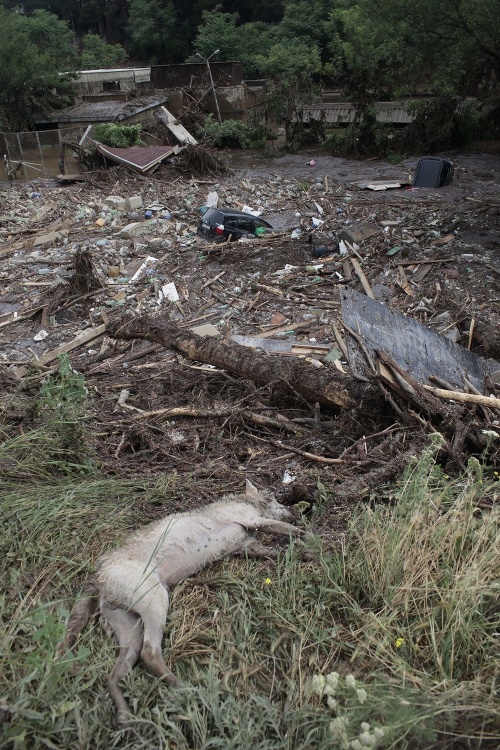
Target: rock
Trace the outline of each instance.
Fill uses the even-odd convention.
[[[143,207],[143,201],[141,196],[130,196],[127,200],[129,211],[133,211]]]
[[[60,230],[62,231],[57,231],[44,235],[39,236],[35,239],[34,243],[34,247],[51,243],[55,243],[59,240],[64,240],[69,234],[68,230]]]
[[[119,211],[125,211],[126,209],[127,203],[126,199],[120,196],[114,196],[112,195],[105,198],[104,203],[108,206]]]

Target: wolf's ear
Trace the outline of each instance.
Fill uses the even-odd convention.
[[[246,482],[246,491],[245,493],[247,498],[260,498],[261,494],[255,486],[247,479]]]

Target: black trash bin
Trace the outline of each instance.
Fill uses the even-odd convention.
[[[422,157],[418,161],[412,184],[413,187],[424,187],[437,188],[447,185],[452,181],[454,169],[453,163],[446,159],[438,157]]]

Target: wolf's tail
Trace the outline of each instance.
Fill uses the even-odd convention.
[[[80,634],[85,628],[90,618],[97,608],[99,589],[94,580],[89,580],[73,607],[68,621],[66,637],[61,645],[60,650],[62,652],[72,648],[75,644]]]

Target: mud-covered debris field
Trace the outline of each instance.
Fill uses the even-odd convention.
[[[371,496],[390,497],[390,481],[409,457],[418,453],[432,431],[444,434],[442,460],[450,473],[461,468],[469,455],[480,455],[492,433],[500,433],[499,385],[500,355],[500,159],[494,156],[453,154],[454,183],[440,189],[410,188],[416,158],[395,166],[379,161],[355,162],[317,154],[313,168],[304,154],[265,160],[229,155],[230,174],[223,178],[188,178],[164,163],[150,178],[139,177],[120,167],[85,175],[83,181],[14,183],[0,185],[0,374],[3,394],[0,403],[5,438],[33,429],[37,418],[29,407],[47,376],[57,371],[59,354],[67,353],[73,368],[84,375],[88,391],[85,433],[101,471],[122,475],[177,475],[174,498],[179,507],[211,501],[222,492],[241,488],[244,476],[284,497],[319,501],[323,485],[334,491],[337,501],[322,514],[325,531],[340,531],[356,500]],[[375,370],[364,380],[351,370],[348,357],[349,335],[342,321],[341,291],[352,288],[429,327],[490,363],[484,392],[494,406],[428,395],[401,373],[392,380]],[[218,206],[258,211],[277,231],[264,237],[217,244],[197,236],[200,209],[215,192]],[[343,388],[349,395],[349,406],[327,405],[307,394],[316,380]],[[171,325],[176,345],[164,346],[163,332],[148,340],[151,316],[159,327]],[[383,190],[364,189],[354,183],[399,181],[402,187]],[[298,387],[292,387],[289,373],[299,358]],[[492,471],[499,462],[498,444],[489,452]],[[238,360],[245,360],[246,376],[238,371]],[[464,382],[460,390],[471,395],[475,390]],[[140,326],[141,336],[123,335]],[[7,463],[0,471],[9,477]]]

